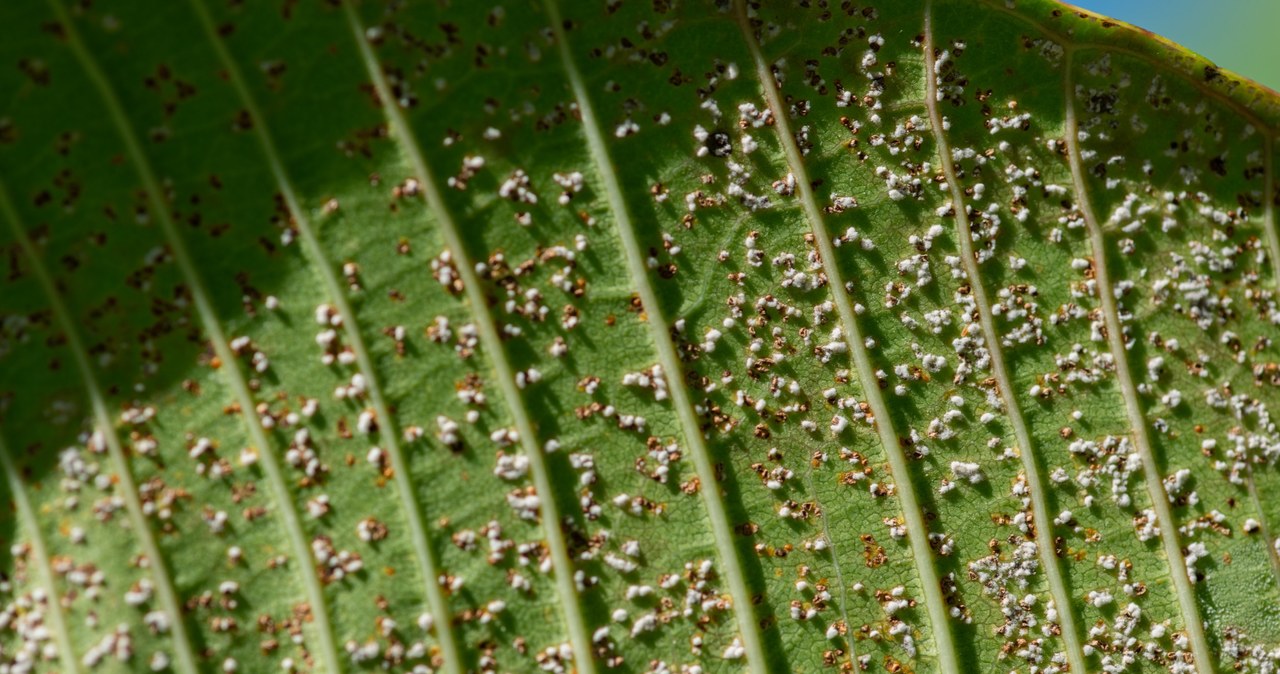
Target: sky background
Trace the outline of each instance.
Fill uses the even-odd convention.
[[[1280,91],[1280,37],[1275,33],[1280,24],[1280,0],[1066,0],[1077,6],[1136,25],[1166,37],[1206,57],[1221,67],[1256,81]]]

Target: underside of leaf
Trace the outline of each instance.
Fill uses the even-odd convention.
[[[691,674],[715,672],[1278,672],[1280,659],[1280,432],[1269,411],[1280,402],[1280,190],[1276,181],[1280,96],[1144,31],[1049,0],[810,1],[244,2],[93,3],[50,0],[2,5],[0,13],[0,445],[0,542],[0,672],[615,672]]]

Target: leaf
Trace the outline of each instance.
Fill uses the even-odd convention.
[[[809,672],[1273,671],[1280,656],[1280,556],[1277,550],[1280,366],[1275,158],[1280,98],[1142,31],[1051,2],[623,3],[76,3],[50,0],[1,6],[0,133],[0,464],[11,515],[0,519],[13,558],[1,570],[0,671]]]

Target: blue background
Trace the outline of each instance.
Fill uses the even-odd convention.
[[[1221,67],[1280,91],[1280,0],[1075,0],[1071,4],[1139,26],[1168,38],[1206,57]]]

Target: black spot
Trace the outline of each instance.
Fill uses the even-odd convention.
[[[1224,177],[1227,175],[1227,171],[1224,157],[1218,156],[1212,158],[1209,163],[1210,170],[1216,175]]]
[[[730,135],[724,131],[717,130],[709,134],[704,143],[704,145],[712,156],[723,158],[731,155],[733,151],[732,141]]]
[[[1089,100],[1087,106],[1090,111],[1096,114],[1113,114],[1118,98],[1114,92],[1108,91],[1101,92],[1091,91]]]

